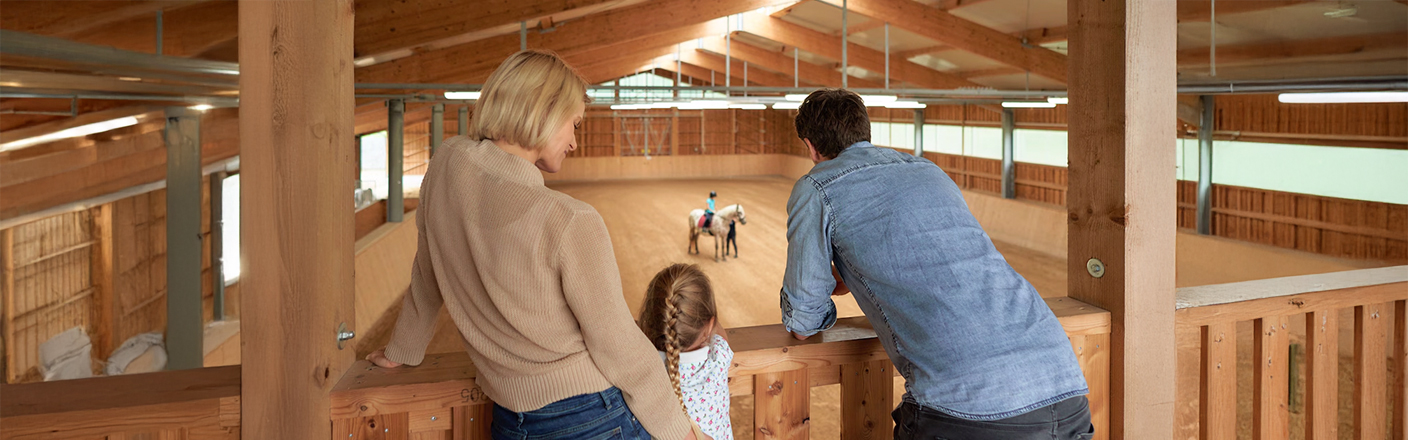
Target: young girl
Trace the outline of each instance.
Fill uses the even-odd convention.
[[[689,417],[708,435],[715,440],[733,440],[729,414],[728,370],[734,355],[727,341],[727,333],[718,322],[714,296],[708,279],[696,265],[675,264],[657,273],[649,285],[644,303],[641,309],[640,326],[664,359],[672,383]]]

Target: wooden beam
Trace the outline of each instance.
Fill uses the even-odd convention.
[[[696,34],[713,29],[708,25],[700,25],[718,18],[767,6],[772,0],[725,0],[700,3],[692,0],[665,0],[627,6],[591,15],[559,25],[554,32],[528,34],[528,47],[553,50],[569,60],[581,61],[574,57],[596,53],[606,53],[612,50],[613,45],[646,39],[660,33],[690,34],[680,29],[687,27]],[[519,50],[519,35],[511,34],[426,52],[380,64],[357,69],[357,82],[447,82],[462,81],[473,83],[475,79],[484,78],[509,55]],[[662,15],[661,11],[680,11]]]
[[[81,114],[76,117],[54,121],[17,129],[0,132],[0,144],[52,133],[85,125],[131,116],[144,119],[160,113],[162,108],[155,106],[139,105]],[[5,151],[6,156],[13,153]]]
[[[874,18],[888,20],[894,25],[930,39],[1009,65],[1014,66],[1062,83],[1066,82],[1066,56],[1045,48],[1024,46],[1020,39],[986,27],[938,9],[926,7],[909,0],[856,0],[849,3],[851,10]]]
[[[649,50],[627,53],[622,56],[592,64],[588,64],[578,68],[580,74],[591,84],[597,84],[636,72],[638,68],[648,64],[652,60],[675,52],[675,45],[670,45]]]
[[[807,368],[782,372],[758,374],[754,379],[755,414],[754,419],[755,433],[754,438],[758,440],[791,439],[807,439],[809,431],[810,407],[810,386]]]
[[[812,1],[813,0],[800,0],[795,2],[791,5],[787,7],[779,9],[771,13],[770,16],[774,18],[781,18],[781,17],[789,14],[797,7]]]
[[[732,64],[736,65],[746,61],[751,65],[779,72],[792,72],[794,65],[792,57],[770,51],[745,43],[736,41],[731,44]],[[818,84],[828,87],[841,87],[842,73],[838,70],[801,61],[795,63],[801,80]],[[719,56],[729,52],[723,37],[709,37],[702,40],[702,46],[699,50],[707,50]],[[849,86],[857,88],[879,88],[884,86],[871,81],[853,77],[849,81]],[[750,70],[750,76],[757,72]]]
[[[1386,380],[1387,363],[1387,334],[1393,324],[1388,321],[1388,312],[1393,306],[1389,303],[1371,303],[1355,307],[1353,330],[1354,338],[1353,389],[1354,407],[1352,424],[1355,428],[1355,438],[1363,440],[1387,438],[1387,428],[1386,418],[1387,404],[1385,389],[1391,383]]]
[[[990,0],[940,0],[932,6],[944,10],[950,10],[982,3],[989,1]]]
[[[1057,26],[1059,27],[1041,28],[1036,28],[1011,34],[1020,39],[1025,38],[1028,44],[1033,45],[1038,45],[1050,42],[1060,41],[1064,41],[1068,39],[1067,35],[1068,31],[1067,26]]]
[[[1352,54],[1387,49],[1403,49],[1408,42],[1408,32],[1400,31],[1376,34],[1333,37],[1304,40],[1290,40],[1222,46],[1217,47],[1216,61],[1219,66],[1239,64],[1264,64],[1278,60],[1291,60],[1296,58]],[[1177,58],[1179,68],[1209,65],[1209,47],[1179,49]]]
[[[855,364],[849,364],[840,366],[841,400],[841,439],[871,439],[884,440],[893,438],[893,421],[889,413],[894,407],[893,396],[896,371],[890,360],[881,360]]]
[[[885,21],[877,19],[870,19],[866,21],[858,24],[851,24],[846,33],[849,36],[868,31],[874,29],[882,27],[885,25]],[[838,37],[842,35],[840,30],[832,32],[832,35]]]
[[[354,57],[360,58],[400,50],[408,50],[425,44],[506,25],[513,25],[515,29],[511,36],[518,39],[517,26],[520,21],[531,21],[554,14],[576,9],[600,5],[611,0],[529,0],[507,1],[457,0],[431,2],[393,2],[370,0],[357,0],[356,5],[356,21],[354,33]]]
[[[1279,8],[1316,1],[1317,0],[1258,0],[1256,1],[1218,1],[1216,7],[1216,13],[1221,16],[1259,11]],[[1211,0],[1196,0],[1192,1],[1178,1],[1177,12],[1178,23],[1191,22],[1204,22],[1210,20],[1212,12]]]
[[[1012,67],[998,67],[994,68],[966,71],[962,71],[955,73],[959,76],[966,79],[1015,74],[1023,73],[1024,71],[1020,69]]]
[[[726,63],[723,57],[709,54],[695,50],[688,50],[680,54],[683,62],[701,67],[717,73],[715,76],[714,85],[719,86],[725,85],[726,66],[731,69],[732,77],[736,80],[735,84],[743,84],[743,63],[738,61]],[[791,77],[765,72],[750,72],[749,82],[771,87],[790,87],[792,83]],[[708,75],[701,78],[709,79]]]
[[[97,29],[130,20],[146,18],[154,20],[156,11],[176,12],[182,8],[203,3],[207,0],[176,1],[72,2],[57,8],[52,3],[37,1],[30,2],[22,1],[5,4],[5,15],[0,18],[0,28],[73,40],[79,39]]]
[[[6,418],[30,415],[51,414],[183,402],[239,396],[241,387],[241,365],[227,366],[132,375],[123,375],[37,383],[0,385],[0,392],[6,396],[0,407],[0,417]]]
[[[1110,343],[1110,438],[1167,438],[1174,430],[1176,344],[1174,330],[1176,207],[1168,201],[1175,199],[1176,184],[1162,172],[1173,167],[1174,157],[1145,148],[1148,143],[1168,137],[1169,122],[1175,118],[1176,79],[1174,65],[1177,35],[1174,2],[1072,0],[1068,2],[1071,36],[1069,127],[1070,151],[1068,210],[1068,290],[1071,297],[1110,310],[1113,323]],[[1051,69],[1035,62],[1031,70]]]
[[[937,53],[950,50],[954,50],[952,47],[945,44],[939,44],[935,45],[902,51],[892,52],[892,55],[904,59],[914,58],[915,57],[928,54]]]
[[[332,0],[311,2],[254,2],[240,5],[241,104],[240,108],[242,237],[244,269],[242,276],[242,438],[331,438],[329,418],[331,388],[353,362],[354,350],[340,348],[336,336],[340,325],[354,329],[353,266],[354,214],[346,196],[353,190],[354,155],[345,147],[353,143],[353,0]]]
[[[164,13],[162,23],[162,54],[183,57],[191,57],[209,50],[235,38],[238,30],[236,18],[238,2],[222,0],[188,3],[179,7],[169,7]],[[143,15],[122,20],[108,21],[103,26],[93,26],[81,32],[63,37],[74,41],[154,54],[156,43],[156,23],[155,10]],[[89,16],[80,20],[87,21],[100,16]]]
[[[1306,344],[1307,348],[1305,398],[1305,438],[1311,440],[1337,440],[1338,423],[1339,335],[1339,310],[1323,309],[1306,314]],[[1231,401],[1237,400],[1232,396]]]
[[[781,42],[821,56],[838,60],[841,58],[841,39],[775,18],[764,17],[758,14],[745,14],[743,31]],[[984,86],[965,79],[910,62],[907,59],[891,54],[891,78],[923,87],[939,89]],[[848,60],[850,64],[874,72],[884,72],[885,57],[883,53],[854,43],[848,43]]]

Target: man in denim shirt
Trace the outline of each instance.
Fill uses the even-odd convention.
[[[1087,399],[1088,388],[1063,328],[1034,288],[1008,265],[970,212],[959,189],[942,170],[929,161],[869,144],[870,123],[861,97],[846,90],[826,89],[813,92],[799,108],[795,127],[817,165],[796,183],[788,203],[788,258],[781,298],[784,325],[800,340],[833,326],[837,317],[832,295],[851,291],[907,384],[902,404],[894,413],[896,439],[1086,439],[1093,433]]]

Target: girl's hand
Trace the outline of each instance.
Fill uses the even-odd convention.
[[[836,285],[831,295],[834,296],[841,296],[850,293],[850,289],[846,286],[837,269],[833,264],[832,270]]]
[[[370,361],[376,366],[384,368],[396,368],[401,366],[402,364],[390,360],[385,354],[385,348],[374,351],[365,358]]]

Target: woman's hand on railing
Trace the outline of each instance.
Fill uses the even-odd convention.
[[[396,368],[402,365],[402,364],[390,360],[385,354],[385,348],[381,348],[369,354],[366,359],[375,365],[384,368]]]

